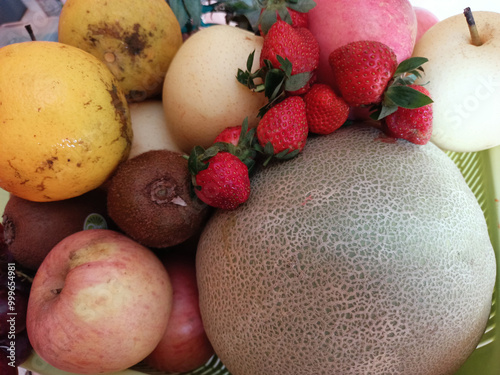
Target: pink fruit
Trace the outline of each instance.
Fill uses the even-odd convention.
[[[188,253],[182,247],[178,251],[169,252],[161,258],[168,273],[172,284],[173,292],[173,298],[172,309],[167,328],[162,339],[156,348],[145,360],[148,365],[160,371],[177,373],[191,371],[201,366],[208,361],[214,352],[205,332],[199,308],[199,299],[196,276],[194,253]]]
[[[317,82],[333,85],[333,77],[328,62],[328,56],[333,50],[350,42],[361,40],[373,40],[381,42],[390,47],[396,55],[398,63],[408,58],[412,55],[417,33],[417,20],[412,6],[408,0],[389,0],[382,2],[375,0],[316,0],[316,5],[309,13],[309,28],[317,40],[320,46],[320,59],[317,71]]]
[[[424,8],[418,7],[413,7],[417,20],[417,32],[416,41],[418,41],[425,32],[431,27],[439,21],[438,17],[430,11]]]
[[[77,232],[65,238],[52,249],[42,263],[34,278],[28,302],[27,331],[33,349],[48,363],[61,370],[81,374],[94,374],[121,371],[141,361],[157,346],[167,326],[172,300],[172,289],[168,275],[160,260],[152,251],[119,233],[104,229],[91,229]]]

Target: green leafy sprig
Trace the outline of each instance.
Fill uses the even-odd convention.
[[[307,13],[316,6],[315,1],[311,0],[257,0],[258,5],[262,10],[258,22],[265,36],[271,27],[277,20],[279,14],[280,19],[290,24],[292,23],[292,21],[289,9],[292,9],[298,12]]]
[[[396,111],[400,107],[412,109],[418,108],[433,103],[432,99],[428,96],[410,87],[418,78],[421,78],[424,70],[421,66],[429,60],[423,57],[412,57],[401,62],[398,66],[392,78],[392,82],[388,86],[384,94],[382,103],[371,107],[372,112],[370,116],[373,120],[380,120]]]
[[[239,68],[236,77],[239,82],[256,92],[263,92],[268,99],[267,104],[260,109],[258,115],[260,118],[273,106],[278,102],[282,100],[286,97],[286,92],[291,92],[299,90],[309,82],[312,73],[308,72],[300,73],[292,75],[292,63],[286,58],[277,55],[277,59],[280,64],[280,67],[274,67],[269,59],[264,60],[264,66],[253,72],[251,72],[254,60],[255,50],[248,57],[246,65],[246,72]]]
[[[192,150],[189,156],[186,156],[188,163],[188,168],[191,175],[194,188],[198,188],[196,182],[196,175],[201,171],[208,168],[210,159],[220,152],[228,152],[238,157],[247,167],[250,173],[252,172],[256,163],[256,159],[258,150],[255,146],[258,144],[255,134],[256,128],[248,129],[248,118],[245,118],[243,122],[237,145],[226,142],[217,142],[205,149],[201,146],[195,146]]]

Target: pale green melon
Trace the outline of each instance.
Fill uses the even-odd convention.
[[[489,315],[496,272],[495,257],[482,211],[455,164],[433,144],[418,146],[402,140],[391,143],[375,129],[354,127],[339,130],[331,135],[309,139],[304,152],[293,160],[273,164],[260,170],[252,179],[252,193],[248,202],[235,211],[217,211],[206,226],[199,243],[197,263],[201,310],[206,330],[217,354],[233,375],[327,375],[404,374],[441,375],[454,373],[475,348],[484,330]]]

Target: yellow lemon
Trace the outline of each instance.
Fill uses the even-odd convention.
[[[63,7],[59,20],[58,37],[60,42],[78,47],[92,54],[104,62],[120,82],[129,101],[140,101],[157,94],[161,93],[165,75],[172,59],[182,43],[182,35],[180,26],[173,12],[165,0],[68,0]]]
[[[102,62],[83,50],[56,42],[35,41],[13,44],[0,48],[0,187],[22,198],[34,201],[48,201],[61,200],[80,195],[101,185],[122,161],[126,159],[130,151],[132,132],[128,103],[116,79]]]

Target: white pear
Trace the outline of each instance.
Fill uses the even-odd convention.
[[[130,109],[132,128],[134,134],[129,159],[147,151],[165,149],[176,152],[182,152],[172,137],[164,112],[161,100],[149,100],[130,104]]]
[[[433,100],[433,134],[430,140],[444,150],[463,152],[474,152],[500,145],[500,13],[481,11],[473,13],[481,45],[475,45],[472,41],[471,33],[464,14],[459,14],[440,21],[428,30],[416,44],[413,55],[429,58],[428,62],[423,65],[426,74],[416,83],[422,84],[429,82],[426,86]]]

